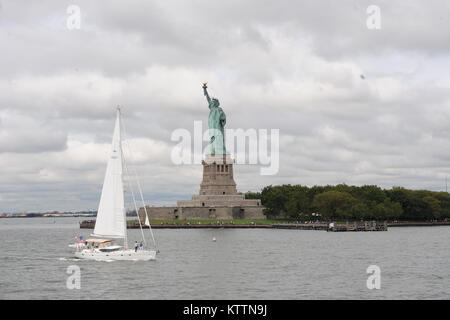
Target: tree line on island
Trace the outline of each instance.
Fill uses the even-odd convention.
[[[316,186],[310,187],[299,185],[266,186],[259,192],[247,192],[245,195],[247,199],[261,199],[261,203],[265,207],[264,213],[268,218],[277,219],[294,219],[299,221],[322,220],[386,220],[390,221],[399,220],[419,221],[442,220],[450,218],[450,195],[446,192],[437,192],[425,190],[411,190],[400,187],[394,187],[390,189],[383,189],[375,185],[351,186],[341,184],[334,186]]]

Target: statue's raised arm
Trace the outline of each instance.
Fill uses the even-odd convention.
[[[211,101],[211,100],[207,91],[207,82],[204,82],[203,85],[204,94],[206,97],[208,104],[209,105]]]

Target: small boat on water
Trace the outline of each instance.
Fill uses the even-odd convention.
[[[147,247],[147,245],[142,228],[142,224],[138,212],[133,190],[130,186],[141,231],[142,240],[138,244],[137,240],[131,250],[128,246],[127,227],[124,197],[123,178],[123,167],[128,175],[128,168],[123,156],[121,136],[121,113],[118,107],[112,143],[112,149],[108,162],[101,195],[94,231],[91,237],[83,241],[81,237],[77,239],[76,243],[68,246],[75,248],[75,257],[83,259],[103,261],[110,260],[140,260],[144,261],[155,260],[157,252],[156,245],[147,214],[145,210],[145,220],[144,224],[149,227],[152,240],[152,246]],[[138,185],[139,190],[142,202],[143,198],[139,182]],[[144,210],[147,206],[143,203]],[[122,243],[117,245],[116,241]]]

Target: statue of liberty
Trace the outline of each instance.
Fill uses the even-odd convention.
[[[225,146],[224,131],[224,127],[226,123],[226,116],[222,109],[219,106],[220,104],[218,99],[214,98],[211,99],[207,91],[207,84],[206,81],[203,85],[204,94],[206,97],[210,111],[209,116],[208,125],[209,123],[210,145],[210,150],[209,154],[223,154],[223,155],[227,154]]]

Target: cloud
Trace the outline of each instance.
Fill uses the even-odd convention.
[[[18,114],[14,112],[6,112],[4,111],[0,113],[0,153],[10,152],[19,153],[37,153],[54,150],[64,150],[66,146],[66,142],[67,136],[65,132],[51,127],[46,121],[38,121],[37,120],[22,114]]]
[[[425,3],[420,1],[396,2],[382,0],[377,3],[381,10],[381,30],[368,30],[366,25],[368,1],[248,1],[244,4],[235,0],[223,2],[201,0],[189,1],[109,1],[105,2],[77,1],[81,11],[81,30],[68,30],[66,24],[68,2],[47,0],[36,4],[23,1],[3,1],[0,10],[0,37],[3,43],[0,70],[0,211],[30,211],[95,209],[98,203],[117,105],[122,107],[126,136],[133,151],[132,160],[140,176],[146,198],[153,205],[174,203],[179,199],[188,199],[198,191],[202,173],[200,165],[175,166],[170,160],[171,150],[177,144],[170,140],[172,131],[181,127],[193,132],[194,121],[202,120],[205,130],[208,111],[201,87],[202,81],[208,81],[211,95],[218,97],[227,116],[227,129],[280,129],[280,170],[276,176],[260,176],[258,165],[235,166],[235,178],[239,191],[256,190],[270,184],[288,183],[315,184],[376,184],[388,188],[395,185],[442,190],[449,171],[450,117],[450,61],[448,3],[436,0]]]

